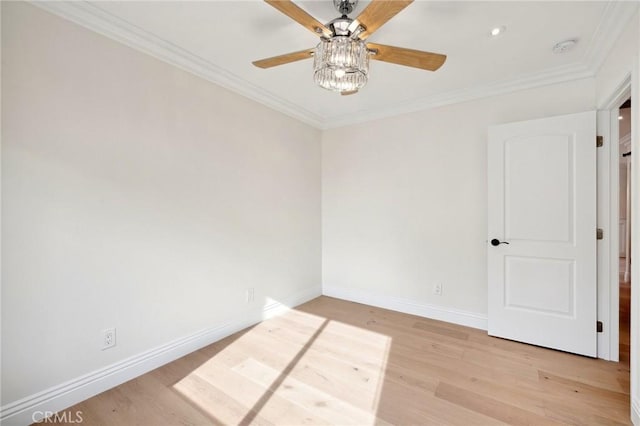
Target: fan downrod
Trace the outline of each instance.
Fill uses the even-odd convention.
[[[357,5],[358,1],[359,0],[333,0],[334,6],[339,13],[344,16],[348,15],[353,12],[353,11]]]

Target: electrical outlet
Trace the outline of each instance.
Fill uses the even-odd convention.
[[[116,329],[114,328],[109,328],[102,331],[103,337],[102,342],[103,340],[102,349],[103,350],[104,350],[112,347],[116,345]]]
[[[440,283],[435,283],[433,286],[433,294],[439,296],[443,295],[442,294],[442,284]]]
[[[246,292],[246,302],[249,303],[254,302],[255,298],[255,293],[254,288],[248,288]]]

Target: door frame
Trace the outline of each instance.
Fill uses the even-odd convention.
[[[617,121],[617,114],[619,107],[626,97],[631,96],[637,105],[640,100],[640,60],[636,55],[632,68],[617,87],[605,101],[598,105],[598,133],[604,137],[605,149],[598,153],[598,160],[601,156],[610,160],[598,164],[598,188],[609,189],[609,194],[598,199],[598,226],[609,225],[604,230],[614,237],[609,238],[603,248],[608,251],[608,255],[598,259],[598,288],[599,318],[610,321],[610,326],[608,336],[599,336],[598,345],[598,357],[618,361],[619,331],[618,327],[619,315],[619,254],[617,222],[619,215],[619,174],[615,173],[616,179],[611,179],[611,170],[617,170],[619,162],[619,131]],[[640,346],[638,339],[640,324],[640,270],[632,267],[631,280],[631,324],[630,333],[631,341],[630,380],[631,420],[636,425],[640,425],[640,375],[638,375]],[[631,163],[637,166],[632,168],[632,182],[638,182],[640,178],[640,112],[637,107],[631,118]],[[632,264],[640,265],[640,229],[636,225],[631,232],[631,252]],[[640,225],[640,192],[636,188],[631,195],[631,221]],[[600,171],[600,164],[610,169],[605,173]],[[606,216],[600,222],[600,213],[604,211]],[[600,299],[601,293],[606,299]],[[615,145],[609,142],[615,140]]]
[[[639,289],[640,271],[634,267],[631,274],[631,325],[630,329],[631,341],[631,356],[630,368],[631,406],[631,413],[632,421],[636,426],[640,425],[640,383],[639,364],[640,344],[639,340],[640,328],[640,293]],[[632,182],[638,182],[640,175],[638,168],[640,164],[640,111],[636,108],[631,121],[631,147],[632,151],[631,162],[637,166],[632,168]],[[637,105],[640,100],[640,55],[635,54],[631,76],[631,94]],[[640,237],[640,229],[636,226],[631,229],[631,260],[636,265],[640,265],[640,248],[638,244]],[[638,189],[631,191],[631,217],[632,223],[640,224],[640,195]]]
[[[617,362],[619,358],[619,239],[618,231],[620,214],[619,209],[619,127],[618,118],[620,105],[631,96],[631,73],[629,73],[613,92],[605,103],[599,107],[597,119],[597,133],[604,138],[604,145],[597,152],[597,179],[598,191],[597,214],[597,227],[604,229],[604,239],[598,242],[598,286],[598,319],[603,322],[603,332],[598,334],[597,356],[603,359]]]

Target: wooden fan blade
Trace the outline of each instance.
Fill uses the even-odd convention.
[[[329,29],[291,1],[289,0],[266,0],[264,1],[281,12],[302,25],[309,30],[318,36],[323,35],[330,38],[332,34]]]
[[[358,93],[358,90],[356,89],[357,90],[345,91],[340,92],[342,96],[352,95]]]
[[[371,59],[432,71],[435,71],[443,65],[446,59],[446,55],[428,52],[371,43],[367,43],[367,47],[375,53],[371,57]]]
[[[299,51],[277,56],[255,61],[251,63],[257,67],[265,69],[301,60],[307,59],[313,56],[314,49],[306,49],[308,50]]]
[[[359,38],[364,40],[388,21],[414,1],[415,0],[372,0],[371,2],[354,21],[350,26],[349,29],[353,31],[357,28],[358,24],[364,27],[364,31],[359,34]]]

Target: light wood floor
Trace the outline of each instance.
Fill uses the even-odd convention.
[[[611,363],[490,337],[482,331],[326,297],[320,297],[280,317],[268,320],[77,405],[68,411],[82,410],[85,425],[192,425],[229,424],[289,425],[315,424],[488,425],[498,424],[533,425],[559,424],[598,425],[629,424],[629,363]]]

